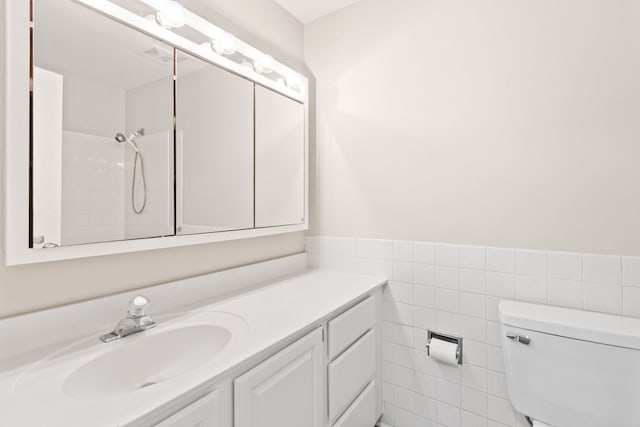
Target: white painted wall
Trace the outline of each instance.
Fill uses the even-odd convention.
[[[63,102],[63,129],[70,131],[108,138],[113,138],[117,132],[122,132],[125,124],[125,91],[121,88],[107,85],[97,80],[89,80],[85,76],[62,72],[64,79]]]
[[[138,288],[190,276],[300,252],[304,245],[302,232],[261,238],[177,248],[32,265],[8,267],[0,264],[0,317]],[[303,30],[301,25],[271,0],[190,0],[183,3],[208,19],[223,26],[248,42],[261,41],[257,45],[292,66],[299,67],[302,62]],[[0,144],[0,188],[4,188],[4,140]],[[0,80],[4,82],[4,48],[0,48]],[[0,200],[0,222],[4,224],[4,196]],[[0,0],[0,20],[4,20],[5,0]],[[0,105],[0,120],[4,120],[4,101]],[[0,99],[4,100],[5,85],[0,85]],[[4,32],[0,32],[0,46],[4,46]],[[4,249],[0,249],[0,257],[4,259]],[[4,121],[0,126],[3,135]],[[228,19],[221,19],[223,12]]]
[[[310,266],[390,277],[384,312],[384,420],[395,427],[426,425],[512,427],[528,425],[512,408],[506,390],[497,308],[500,300],[511,299],[640,317],[640,292],[636,275],[640,258],[619,255],[640,255],[640,39],[640,1],[575,0],[545,1],[473,0],[364,0],[305,27],[305,62],[315,78],[317,104],[312,223],[314,238],[309,238]],[[428,328],[464,337],[464,365],[455,369],[434,362],[424,352]]]
[[[316,171],[312,191],[312,230],[315,234],[433,241],[597,253],[640,255],[640,2],[597,0],[525,1],[365,0],[305,26],[305,60],[316,80],[317,100],[315,158]]]

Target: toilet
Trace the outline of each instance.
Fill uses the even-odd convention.
[[[499,305],[499,313],[508,396],[514,408],[536,426],[571,427],[640,427],[640,319],[513,301],[502,301]]]

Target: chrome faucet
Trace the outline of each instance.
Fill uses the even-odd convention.
[[[112,332],[101,336],[100,340],[106,343],[118,340],[132,334],[138,333],[156,326],[156,322],[149,316],[145,312],[149,305],[149,300],[140,294],[130,301],[129,309],[125,318],[120,320]]]

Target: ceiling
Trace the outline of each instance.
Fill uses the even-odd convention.
[[[309,23],[319,18],[357,2],[358,0],[274,0],[291,14],[304,24]]]

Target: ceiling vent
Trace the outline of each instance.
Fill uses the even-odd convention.
[[[139,53],[141,55],[159,64],[163,65],[172,64],[173,60],[173,53],[172,49],[156,45],[152,45],[150,48],[143,51]],[[179,63],[188,59],[188,57],[180,52],[178,52],[177,61]]]

